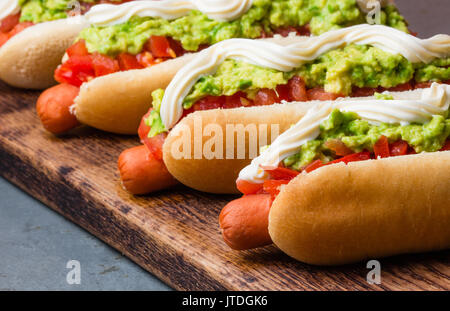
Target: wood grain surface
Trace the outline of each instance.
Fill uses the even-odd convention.
[[[203,194],[181,186],[172,190],[145,197],[133,197],[121,188],[116,167],[117,157],[123,149],[139,144],[137,138],[113,135],[87,128],[81,128],[69,135],[58,137],[49,134],[43,130],[35,113],[34,104],[38,93],[20,91],[0,84],[0,174],[24,190],[115,248],[174,288],[182,290],[410,290],[450,290],[450,251],[402,256],[381,260],[382,280],[381,285],[369,285],[366,280],[368,270],[364,263],[339,267],[315,267],[296,262],[272,246],[257,250],[241,252],[232,251],[222,242],[217,220],[220,209],[233,197]]]

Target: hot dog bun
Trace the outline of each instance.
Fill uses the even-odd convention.
[[[45,89],[57,83],[53,77],[54,71],[60,63],[63,56],[67,48],[71,45],[78,34],[83,28],[87,26],[85,19],[76,17],[37,24],[24,30],[7,41],[0,49],[0,79],[13,86],[21,88],[36,89]]]
[[[259,138],[259,125],[267,125],[267,141],[264,145],[274,140],[277,136],[272,137],[271,133],[273,126],[278,126],[279,130],[274,134],[280,134],[286,130],[293,124],[303,117],[307,110],[311,107],[311,103],[302,103],[300,104],[277,104],[270,106],[229,109],[218,109],[195,112],[182,119],[178,125],[174,127],[167,137],[163,147],[163,158],[169,172],[178,180],[188,186],[197,190],[213,193],[238,193],[235,182],[240,170],[249,163],[249,134],[245,135],[245,158],[237,159],[235,155],[232,159],[226,159],[226,124],[240,124],[244,127],[253,125]],[[208,124],[218,125],[222,130],[224,139],[222,141],[223,159],[214,158],[209,160],[203,157],[195,159],[194,138],[190,139],[191,152],[187,152],[187,157],[181,158],[171,150],[176,147],[183,133],[189,132],[195,134],[194,124],[202,123],[201,133]],[[235,139],[234,150],[236,156],[238,147],[237,139]],[[204,138],[202,146],[207,142],[209,138]]]
[[[327,166],[307,174],[301,174],[284,187],[273,203],[269,216],[269,232],[274,243],[284,252],[296,259],[307,263],[319,265],[336,265],[399,254],[446,249],[450,247],[450,198],[448,194],[450,187],[450,151],[413,155]]]
[[[194,140],[191,138],[191,152],[184,158],[172,153],[172,148],[175,148],[183,132],[188,131],[194,134],[194,119],[201,120],[203,130],[209,125],[216,124],[221,128],[224,138],[222,142],[223,150],[226,151],[226,124],[241,124],[245,127],[250,124],[255,124],[258,130],[260,124],[268,124],[268,134],[272,125],[279,125],[279,135],[286,130],[303,116],[309,108],[315,105],[318,101],[303,102],[254,107],[243,107],[234,109],[199,111],[189,115],[180,121],[172,130],[166,139],[163,149],[164,161],[170,173],[178,180],[188,186],[197,190],[214,193],[238,193],[235,182],[240,170],[251,162],[247,152],[244,159],[219,159],[207,159],[202,154],[200,159],[194,159]],[[423,90],[419,89],[413,91],[397,92],[390,92],[398,99],[418,98]],[[249,151],[249,142],[248,135],[246,135],[245,150]],[[342,98],[339,100],[354,100],[358,98]],[[209,140],[204,134],[203,145]],[[268,136],[268,143],[276,138]],[[237,147],[235,143],[235,156]],[[364,97],[367,99],[372,97]]]
[[[178,70],[192,59],[197,54],[193,53],[182,56],[145,69],[135,70],[120,72],[96,78],[82,85],[80,91],[79,95],[75,100],[74,110],[79,121],[82,123],[105,131],[122,134],[136,134],[141,118],[148,110],[151,105],[151,94],[155,89],[167,87],[171,80]],[[299,40],[299,37],[276,38],[264,39],[286,45]]]

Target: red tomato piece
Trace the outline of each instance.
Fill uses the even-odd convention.
[[[127,53],[122,53],[118,55],[117,59],[119,64],[120,70],[124,71],[136,69],[142,69],[144,66],[141,65],[138,60],[137,57],[131,54]]]
[[[412,83],[408,82],[401,84],[394,87],[387,89],[390,91],[403,91],[412,90],[413,88],[413,87]]]
[[[307,95],[309,100],[334,100],[338,98],[343,96],[339,94],[337,94],[326,92],[323,88],[319,87],[316,87],[318,88],[314,88],[307,90]]]
[[[384,136],[382,135],[379,139],[374,145],[373,150],[374,148],[374,153],[376,158],[380,157],[381,158],[385,158],[390,156],[390,153],[388,139]]]
[[[95,75],[95,77],[103,76],[105,75],[114,73],[120,70],[119,66],[118,61],[107,56],[98,53],[94,53],[93,55],[92,53],[92,65],[94,69]]]
[[[20,13],[21,15],[20,11],[19,13],[5,17],[4,19],[0,21],[0,32],[6,33],[11,31],[18,23],[19,25]]]
[[[67,49],[66,53],[67,53],[69,57],[78,56],[85,56],[89,55],[89,53],[85,44],[85,40],[79,40]]]
[[[237,179],[236,184],[238,190],[245,195],[252,194],[260,193],[261,192],[263,188],[263,184],[252,183],[248,181],[239,179]]]
[[[333,151],[337,156],[344,156],[353,153],[353,151],[344,144],[341,140],[337,139],[330,139],[325,142],[324,146],[329,149]]]
[[[428,88],[431,86],[432,82],[422,82],[420,83],[416,83],[415,85],[415,89]]]
[[[10,38],[26,29],[26,28],[30,27],[34,25],[32,22],[24,22],[17,24],[9,33],[9,38]]]
[[[273,200],[279,194],[280,190],[280,186],[287,184],[291,181],[289,180],[265,180],[263,184],[263,191],[270,194]]]
[[[276,93],[278,94],[278,98],[281,100],[291,101],[289,91],[290,93],[290,89],[288,84],[280,85],[279,84],[276,88]]]
[[[146,137],[142,140],[152,154],[155,159],[162,160],[162,150],[165,139],[167,135],[167,133],[162,133],[150,138]]]
[[[238,92],[231,96],[225,96],[225,101],[223,105],[223,108],[227,109],[231,108],[235,108],[244,106],[244,104],[248,106],[249,105],[251,105],[251,101],[247,99],[246,98],[246,94],[242,92]]]
[[[9,35],[5,33],[1,32],[0,33],[0,47],[6,43],[9,39]]]
[[[351,96],[354,97],[364,97],[371,96],[378,90],[375,88],[365,87],[361,88],[357,87],[353,87]]]
[[[306,85],[304,81],[301,77],[297,76],[292,77],[288,82],[289,92],[289,100],[292,101],[307,101],[308,97],[306,89]]]
[[[169,42],[166,37],[162,36],[151,36],[150,40],[149,38],[149,43],[146,45],[152,53],[154,57],[168,58],[171,57],[171,58],[175,58],[176,56],[175,52],[171,49]]]
[[[88,81],[90,78],[95,77],[95,73],[92,62],[92,56],[73,56],[67,60],[64,64],[60,65],[55,71],[55,80],[61,83],[67,83],[78,87],[84,82]]]
[[[213,109],[222,108],[224,105],[226,100],[225,96],[207,96],[197,101],[192,107],[194,111],[201,110],[209,110]]]
[[[449,151],[450,149],[450,140],[447,140],[446,142],[440,151]]]
[[[370,157],[370,152],[366,151],[362,151],[364,152],[356,153],[352,154],[335,160],[327,163],[323,165],[325,165],[334,164],[342,162],[346,164],[350,163],[348,162],[352,162],[368,160],[372,157]]]
[[[145,121],[149,116],[153,108],[150,108],[148,112],[142,117],[138,131],[139,139],[140,137],[141,141],[142,143],[146,137],[147,138],[149,132],[151,128],[150,126],[146,125]]]
[[[263,169],[269,173],[274,180],[290,180],[297,176],[300,172],[288,168],[282,167],[278,167],[274,168],[270,167],[262,167],[262,169]]]
[[[277,95],[275,91],[270,89],[262,89],[260,90],[259,90],[255,97],[254,102],[255,106],[270,105],[281,102]]]
[[[406,155],[408,152],[408,148],[409,146],[407,142],[402,140],[398,141],[397,141],[391,144],[390,145],[390,155],[393,156],[397,156]]]
[[[313,171],[323,166],[325,164],[319,159],[312,162],[307,166],[306,166],[304,170],[308,173]]]
[[[144,68],[152,66],[156,64],[156,62],[151,52],[145,51],[143,51],[136,56],[136,58],[139,64]]]

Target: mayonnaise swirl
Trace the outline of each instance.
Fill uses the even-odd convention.
[[[272,42],[262,40],[232,39],[220,42],[203,51],[176,74],[166,89],[162,102],[160,113],[162,121],[166,128],[170,129],[176,124],[183,114],[183,101],[199,78],[206,75],[212,74],[217,70],[218,66],[228,58],[239,60],[263,67],[275,69],[280,71],[287,72],[299,67],[306,62],[313,61],[321,55],[331,50],[350,44],[371,45],[393,54],[400,54],[413,63],[421,62],[428,63],[434,59],[450,56],[450,35],[437,35],[428,39],[421,39],[387,26],[363,24],[328,32],[316,37],[297,37],[292,45],[283,46]]]
[[[20,10],[21,9],[19,5],[18,0],[1,0],[0,3],[0,21],[9,15],[18,13]]]
[[[253,0],[169,0],[153,1],[138,1],[130,2],[119,5],[104,4],[95,6],[88,12],[85,15],[89,22],[94,25],[101,26],[106,26],[124,23],[129,20],[132,16],[147,17],[160,17],[169,20],[171,20],[185,16],[192,10],[198,10],[206,14],[209,18],[220,21],[228,21],[237,19],[250,9]]]
[[[349,99],[319,102],[311,108],[301,120],[273,141],[271,145],[240,172],[239,178],[255,183],[262,183],[269,175],[260,167],[277,167],[282,160],[297,153],[302,145],[317,138],[320,133],[320,124],[329,117],[330,114],[335,108],[345,112],[355,112],[363,119],[373,124],[386,123],[396,124],[423,123],[430,121],[433,115],[445,115],[450,107],[450,85],[434,83],[428,89],[397,93],[390,93],[395,100],[379,100],[372,98]]]

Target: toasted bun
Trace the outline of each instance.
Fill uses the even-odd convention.
[[[73,42],[76,37],[83,28],[87,26],[84,19],[78,18],[69,18],[55,21],[41,23],[26,29],[13,37],[4,45],[0,49],[0,79],[13,86],[22,88],[37,89],[45,89],[57,83],[53,77],[54,71],[59,64],[66,50]]]
[[[450,188],[450,151],[413,155],[327,166],[307,174],[301,174],[284,187],[273,203],[269,218],[269,232],[274,243],[283,251],[294,258],[303,262],[319,265],[336,265],[400,254],[446,249],[450,246],[450,197],[448,192]]]
[[[170,60],[149,68],[138,70],[133,70],[120,72],[96,78],[82,85],[79,95],[75,100],[75,111],[77,118],[80,122],[105,131],[122,134],[136,134],[141,119],[151,106],[152,101],[151,94],[155,89],[166,87],[178,70],[192,58],[195,54],[188,54],[181,57]]]
[[[311,103],[300,103],[298,104],[279,104],[268,106],[228,109],[218,109],[194,112],[183,119],[173,129],[167,137],[163,147],[163,159],[170,173],[182,183],[197,190],[214,193],[238,193],[235,182],[240,170],[248,164],[257,154],[249,155],[249,133],[253,133],[252,137],[259,137],[261,131],[267,133],[267,140],[259,141],[258,145],[263,146],[269,143],[301,118],[311,106]],[[205,133],[199,144],[193,137],[208,129],[208,125],[218,127],[223,135],[217,135],[218,141],[217,145],[220,145],[223,151],[220,155],[208,160],[202,152],[208,142],[215,134],[211,136]],[[227,124],[237,126],[242,125],[242,129],[248,126],[249,131],[245,133],[245,143],[240,144],[231,127],[227,130]],[[185,149],[180,155],[178,145],[183,138],[183,134],[191,133],[186,146],[191,150]],[[234,151],[234,155],[226,159],[227,143],[226,137],[231,134],[232,139],[229,140],[229,150]],[[244,147],[245,153],[243,158],[237,159],[238,146]],[[278,126],[278,130],[271,134]],[[259,151],[258,146],[255,151]]]
[[[79,95],[75,100],[75,112],[77,117],[80,122],[105,131],[122,134],[136,134],[141,118],[148,110],[151,105],[151,94],[155,89],[167,87],[171,80],[178,70],[192,59],[195,54],[188,54],[181,57],[167,61],[149,68],[115,73],[94,79],[89,82],[82,85]],[[287,37],[289,38],[275,37],[277,38],[263,39],[286,45],[299,40],[298,37]]]

